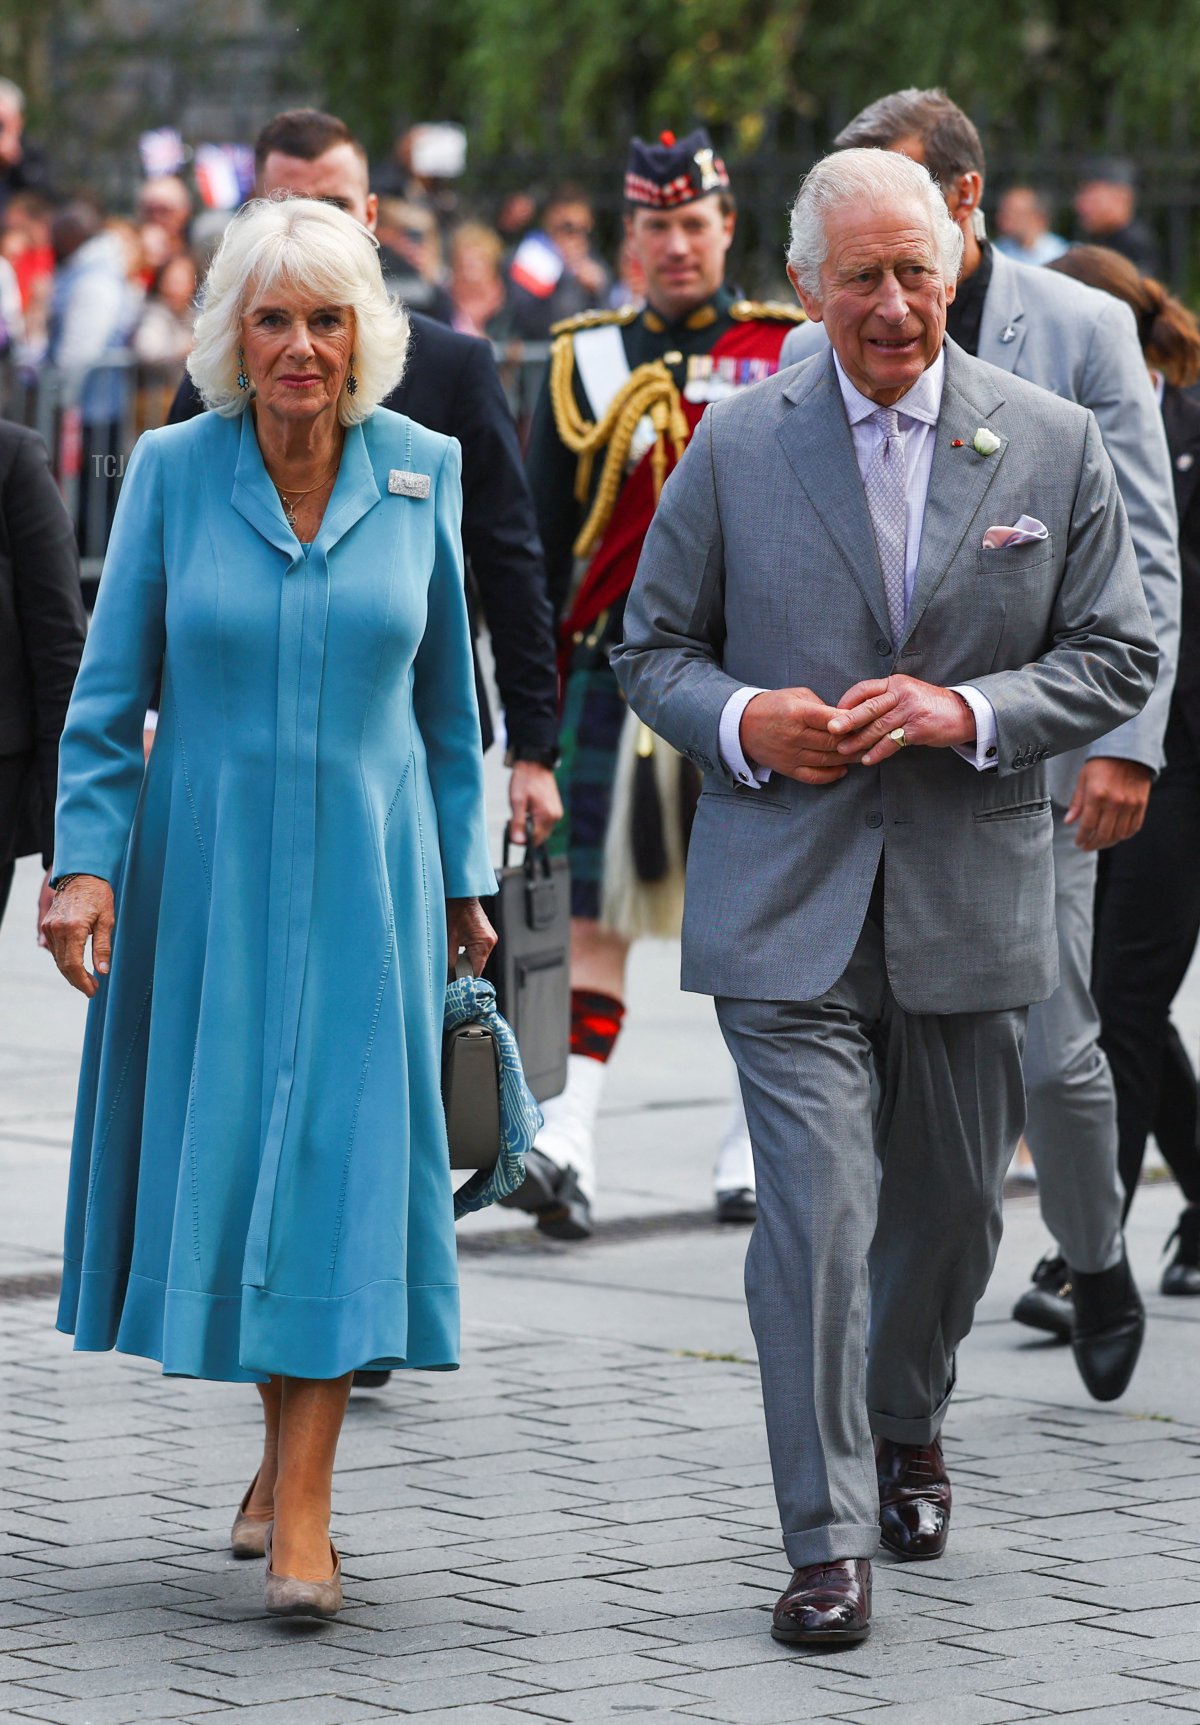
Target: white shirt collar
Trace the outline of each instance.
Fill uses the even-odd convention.
[[[893,404],[898,414],[931,425],[937,425],[940,414],[945,372],[944,344],[936,359],[921,375],[906,394]],[[867,419],[879,410],[879,405],[861,393],[848,377],[835,350],[834,360],[842,395],[849,421],[852,426]]]

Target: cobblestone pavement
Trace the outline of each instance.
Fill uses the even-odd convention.
[[[769,1641],[766,1612],[783,1579],[754,1366],[734,1359],[476,1322],[460,1374],[406,1377],[352,1402],[336,1496],[335,1533],[343,1555],[349,1608],[332,1626],[283,1625],[261,1615],[261,1564],[232,1562],[224,1546],[232,1511],[255,1462],[252,1390],[163,1380],[152,1366],[111,1356],[73,1356],[48,1337],[49,1305],[37,1300],[3,1307],[5,1478],[0,1593],[0,1680],[6,1717],[80,1725],[223,1718],[317,1725],[410,1715],[454,1725],[523,1720],[696,1719],[751,1725],[827,1720],[966,1725],[1064,1715],[1114,1722],[1200,1718],[1200,1498],[1200,1428],[967,1395],[956,1405],[948,1451],[957,1494],[950,1554],[936,1566],[877,1565],[877,1628],[869,1644],[830,1655],[798,1657]]]
[[[584,1248],[539,1245],[508,1211],[472,1220],[461,1229],[465,1346],[460,1373],[397,1375],[384,1390],[353,1396],[339,1466],[333,1529],[344,1559],[348,1608],[332,1625],[281,1624],[261,1614],[261,1566],[228,1558],[227,1526],[256,1464],[256,1400],[251,1389],[167,1380],[145,1361],[75,1354],[51,1325],[79,1007],[17,935],[12,912],[0,939],[0,1662],[0,1719],[95,1725],[223,1718],[314,1725],[414,1716],[433,1725],[505,1725],[507,1721],[708,1720],[730,1725],[978,1725],[1050,1718],[1118,1725],[1200,1720],[1200,1302],[1156,1298],[1159,1252],[1179,1204],[1172,1187],[1147,1187],[1134,1210],[1132,1256],[1151,1314],[1145,1357],[1127,1397],[1110,1410],[1088,1402],[1064,1348],[1021,1337],[1006,1315],[1044,1241],[1031,1198],[1011,1202],[998,1270],[964,1354],[946,1441],[956,1498],[949,1555],[935,1565],[876,1565],[876,1630],[864,1646],[806,1658],[769,1641],[767,1610],[786,1577],[770,1487],[753,1350],[739,1285],[746,1234],[707,1221],[707,1167],[722,1123],[726,1077],[709,1008],[673,992],[669,949],[639,957],[630,1034],[618,1055],[602,1124],[603,1228]],[[1192,990],[1183,1027],[1195,1038],[1200,991]]]

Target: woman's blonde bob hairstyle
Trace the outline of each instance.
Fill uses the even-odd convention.
[[[252,394],[237,385],[242,316],[279,286],[352,311],[355,319],[353,372],[358,384],[353,396],[343,386],[336,409],[344,427],[366,420],[403,375],[410,322],[400,304],[389,298],[380,268],[377,240],[362,224],[336,207],[309,198],[287,197],[253,200],[231,221],[208,273],[187,368],[207,408],[231,418],[243,412]]]

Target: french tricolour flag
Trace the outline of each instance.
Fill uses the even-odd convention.
[[[558,252],[544,234],[536,232],[527,236],[516,249],[510,268],[510,276],[515,283],[537,298],[547,298],[554,290],[563,272],[563,262]]]

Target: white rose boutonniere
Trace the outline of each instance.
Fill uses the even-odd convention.
[[[972,446],[976,452],[982,456],[989,456],[1000,450],[1003,441],[987,427],[980,427],[976,432],[972,441]]]

